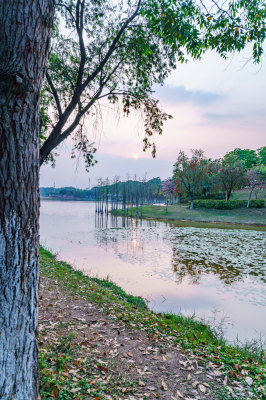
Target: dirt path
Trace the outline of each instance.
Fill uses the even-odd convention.
[[[45,354],[53,349],[61,361],[62,365],[60,378],[62,389],[58,390],[56,383],[51,393],[52,398],[60,398],[60,390],[69,387],[69,382],[73,383],[69,392],[76,394],[73,398],[104,399],[173,399],[199,400],[208,399],[216,400],[224,398],[217,392],[227,384],[218,367],[211,363],[204,365],[200,357],[196,357],[189,351],[185,352],[179,347],[173,344],[171,337],[158,338],[148,336],[145,331],[128,329],[122,323],[99,311],[98,307],[77,296],[63,291],[53,281],[42,277],[40,285],[40,305],[39,318],[40,346]],[[242,388],[236,383],[234,390],[241,392]],[[52,366],[59,362],[48,357]]]

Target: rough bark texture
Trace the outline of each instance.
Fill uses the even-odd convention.
[[[0,328],[0,400],[21,400],[38,399],[38,351],[36,339],[38,296],[38,270],[39,258],[38,254],[39,234],[38,230],[39,202],[38,186],[39,182],[39,104],[40,91],[48,52],[49,36],[53,12],[53,2],[49,0],[0,0]]]

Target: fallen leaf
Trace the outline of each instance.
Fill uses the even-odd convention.
[[[151,391],[155,391],[157,389],[153,386],[149,386],[147,387],[146,388],[146,389]]]
[[[199,387],[199,389],[202,393],[206,393],[206,387],[203,385],[201,384],[197,387]]]
[[[145,386],[145,383],[141,380],[139,380],[138,384],[139,382],[139,386]]]
[[[52,389],[51,395],[52,397],[57,398],[59,394],[59,390],[58,390],[57,386],[54,386],[53,391]]]
[[[77,388],[73,388],[69,391],[72,393],[75,393],[81,390],[81,388],[79,387]]]
[[[192,379],[191,374],[188,374],[187,379],[189,381]]]
[[[184,398],[180,391],[178,390],[177,389],[176,394],[177,396],[181,398]]]
[[[250,387],[253,383],[253,379],[250,377],[246,377],[245,380],[246,382]]]
[[[167,391],[168,389],[168,388],[165,382],[162,380],[161,385],[163,390]]]
[[[107,372],[108,372],[108,369],[106,367],[99,365],[97,368],[102,371]]]
[[[187,362],[180,360],[179,359],[179,363],[185,367],[187,366]]]

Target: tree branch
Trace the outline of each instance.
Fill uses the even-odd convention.
[[[83,38],[84,18],[84,6],[85,0],[79,0],[77,1],[76,10],[76,29],[78,36],[79,40],[80,56],[80,62],[78,76],[77,80],[76,87],[79,87],[82,82],[84,70],[84,68],[86,60],[86,52]],[[81,5],[81,10],[80,8]]]
[[[133,15],[129,18],[126,21],[120,29],[112,43],[109,49],[101,63],[99,65],[93,73],[89,75],[83,84],[83,88],[85,88],[98,74],[103,68],[115,50],[116,49],[116,45],[119,41],[122,35],[130,23],[135,19],[138,14],[141,2],[141,0],[139,0],[138,3],[137,7]]]
[[[226,10],[221,7],[220,6],[216,0],[211,0],[212,2],[217,8],[220,12],[228,16],[229,19],[234,22],[235,26],[243,30],[249,31],[250,29],[247,28],[242,25],[237,24],[233,16]],[[209,11],[203,1],[204,0],[200,0],[200,2],[208,14],[212,13]]]
[[[57,146],[63,141],[75,130],[84,114],[89,110],[98,99],[103,89],[103,87],[101,87],[97,93],[91,100],[76,116],[74,120],[70,126],[57,138],[55,143],[55,147]]]
[[[59,116],[60,118],[62,114],[62,110],[58,93],[52,81],[51,77],[48,72],[47,70],[46,73],[46,78],[48,83],[50,87],[55,100]]]
[[[72,12],[71,8],[66,5],[66,4],[60,2],[55,4],[57,6],[63,7],[68,11],[74,22],[75,22],[75,19],[72,13]]]

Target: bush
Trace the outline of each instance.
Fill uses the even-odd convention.
[[[217,209],[234,209],[243,207],[247,207],[248,200],[227,200],[229,201],[223,200],[194,200],[193,204],[195,209],[196,208],[200,208]],[[260,199],[261,200],[251,200],[250,203],[249,207],[252,208],[261,208],[265,207],[265,203],[264,200]]]
[[[194,197],[195,200],[221,200],[225,199],[226,194],[224,193],[209,193],[205,195],[204,194],[196,195]],[[182,197],[180,198],[179,199],[180,203],[185,203],[190,202],[190,201],[189,197]]]
[[[251,200],[250,203],[249,207],[254,208],[261,208],[265,207],[265,201],[262,199],[258,199],[260,200]]]

